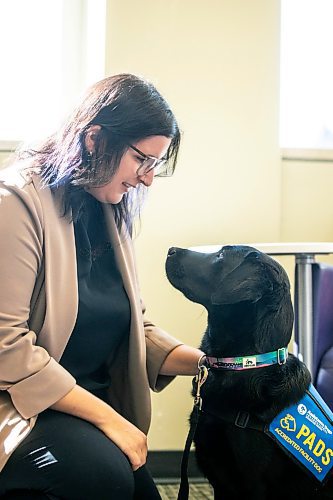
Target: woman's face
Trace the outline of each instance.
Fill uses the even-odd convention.
[[[109,183],[99,187],[86,188],[86,190],[100,202],[105,203],[118,204],[122,199],[124,194],[135,188],[141,183],[147,186],[151,186],[154,178],[154,169],[143,175],[138,175],[137,171],[144,159],[140,154],[130,147],[122,157],[117,170]],[[137,142],[132,145],[145,155],[159,159],[161,159],[166,156],[169,147],[171,143],[171,139],[164,136],[157,136],[148,137]]]

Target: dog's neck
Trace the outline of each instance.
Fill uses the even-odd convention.
[[[217,411],[223,411],[223,408],[235,408],[243,411],[258,412],[268,418],[278,412],[291,401],[296,401],[301,398],[310,382],[310,375],[302,363],[292,355],[289,355],[286,363],[281,365],[277,363],[260,369],[237,370],[223,369],[219,370],[211,369],[207,382],[203,387],[203,396],[211,392],[211,401]],[[210,314],[208,320],[208,325],[200,347],[210,357],[248,357],[248,354],[260,355],[269,352],[276,351],[284,345],[279,342],[285,342],[284,346],[288,345],[289,332],[281,336],[271,323],[259,337],[255,329],[255,321],[248,321],[246,325],[240,316],[239,323],[230,320],[226,316]],[[290,385],[290,380],[296,382]]]
[[[263,315],[261,306],[256,304],[245,303],[240,307],[235,305],[225,306],[222,310],[218,308],[211,308],[208,312],[208,317],[207,328],[202,341],[202,349],[209,356],[220,358],[243,357],[251,357],[276,351],[288,345],[290,340],[292,331],[291,329],[292,325],[286,324],[281,320],[277,322],[270,317],[275,315],[270,312]]]

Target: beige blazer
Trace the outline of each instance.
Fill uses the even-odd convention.
[[[11,168],[1,174],[0,187],[0,471],[12,452],[31,430],[39,414],[69,392],[75,384],[75,379],[58,363],[76,322],[78,302],[75,243],[73,225],[67,218],[60,216],[59,192],[51,193],[50,188],[42,188],[40,178],[35,175],[30,177]],[[113,407],[145,432],[149,429],[151,415],[150,388],[158,392],[171,381],[172,377],[159,375],[160,368],[169,352],[182,343],[143,318],[143,313],[131,241],[129,237],[121,237],[115,224],[111,205],[105,205],[104,209],[109,235],[114,246],[117,261],[131,306],[131,322],[129,338],[124,341],[109,364],[111,383],[109,390],[109,402]]]

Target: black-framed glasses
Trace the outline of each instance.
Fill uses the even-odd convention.
[[[154,170],[154,176],[170,176],[167,166],[167,158],[163,158],[159,159],[153,156],[147,155],[134,146],[130,144],[128,146],[142,157],[141,163],[136,172],[138,176],[143,176]]]

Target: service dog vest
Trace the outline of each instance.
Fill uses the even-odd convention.
[[[284,450],[289,455],[321,482],[328,478],[328,474],[333,465],[333,413],[321,397],[314,387],[311,384],[305,395],[298,403],[285,409],[277,415],[271,423],[266,431]]]

